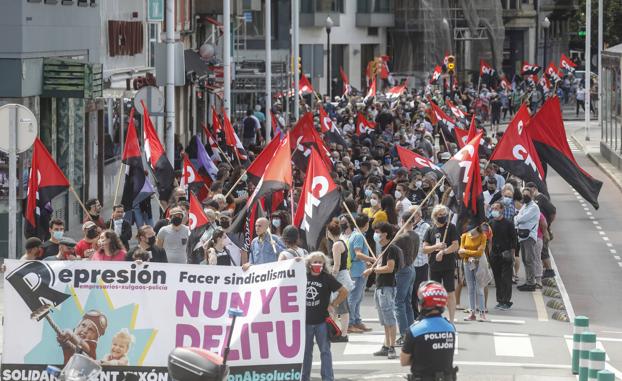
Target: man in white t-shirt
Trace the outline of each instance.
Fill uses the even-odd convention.
[[[183,209],[179,207],[175,207],[170,210],[169,216],[170,224],[161,228],[157,234],[156,245],[166,251],[167,257],[169,263],[180,263],[184,264],[188,263],[187,254],[186,250],[190,231],[187,226],[182,224],[185,213]]]

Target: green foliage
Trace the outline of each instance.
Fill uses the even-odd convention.
[[[622,28],[619,20],[622,20],[622,1],[618,0],[603,0],[603,30],[604,34],[603,41],[605,47],[613,46],[622,43]],[[585,12],[586,0],[578,0],[578,10],[570,17],[570,30],[579,32],[580,28],[585,26]],[[591,14],[591,33],[592,46],[597,46],[598,36],[598,0],[591,0]],[[582,36],[579,38],[583,39],[586,37]]]

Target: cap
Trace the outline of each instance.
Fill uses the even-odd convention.
[[[92,221],[86,221],[82,226],[82,230],[88,230],[92,228],[98,226]]]
[[[63,245],[69,247],[75,247],[77,243],[76,242],[75,240],[69,237],[64,237],[59,241],[59,245]]]
[[[95,326],[97,330],[98,336],[100,337],[104,335],[107,328],[107,319],[105,315],[100,312],[96,310],[91,310],[86,312],[82,319],[82,320],[86,320],[92,322]]]
[[[440,155],[440,160],[450,160],[451,158],[451,154],[448,152],[442,152]]]
[[[25,248],[26,250],[30,250],[34,248],[40,247],[42,245],[42,241],[39,238],[35,237],[30,237],[32,238],[28,238],[25,243]]]

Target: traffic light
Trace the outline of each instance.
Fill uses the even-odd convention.
[[[455,71],[455,58],[453,55],[449,55],[447,58],[447,70],[448,74],[453,75]]]
[[[578,32],[578,36],[582,38],[585,38],[586,36],[586,32],[585,27],[580,27],[579,31]]]
[[[298,69],[299,73],[302,73],[302,61],[300,55],[298,58]]]

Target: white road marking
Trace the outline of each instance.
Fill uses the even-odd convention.
[[[605,241],[609,241],[609,238],[605,236],[606,237],[600,237]]]
[[[614,256],[614,259],[617,260],[621,260],[620,256],[616,256],[618,255]]]
[[[622,266],[622,262],[618,262],[618,264],[621,268]]]
[[[542,321],[545,322],[549,320],[547,312],[542,293],[541,291],[536,291],[538,292],[533,292],[532,294],[536,308],[538,317],[538,321]]]
[[[597,231],[598,230],[602,230],[602,227],[600,226],[596,226]],[[603,234],[605,233],[603,232],[599,232]]]
[[[519,363],[515,362],[495,362],[473,361],[454,361],[454,365],[470,366],[487,367],[485,366],[496,367],[506,367],[529,368],[552,369],[571,369],[571,365],[561,364],[553,364],[535,363],[523,362]],[[399,359],[391,360],[386,360],[362,360],[340,361],[333,361],[333,365],[336,366],[368,365],[399,364]],[[318,361],[313,363],[313,366],[320,366],[322,362]]]
[[[370,355],[376,351],[380,349],[384,342],[384,332],[377,331],[379,332],[369,332],[362,335],[348,335],[349,340],[343,352],[343,355]]]
[[[586,215],[591,216],[592,216],[592,213],[588,211],[587,210]]]
[[[530,337],[526,334],[495,332],[493,332],[496,356],[523,357],[534,357],[533,349]]]
[[[601,235],[605,235],[606,233],[602,231],[599,231],[600,236]]]
[[[491,324],[492,323],[509,324],[523,325],[525,324],[525,320],[521,320],[503,319],[490,319]]]
[[[555,272],[555,277],[558,289],[562,297],[562,300],[566,309],[568,317],[569,317],[569,321],[573,322],[576,316],[570,300],[569,296],[562,279],[558,269],[556,266],[554,258],[550,249],[549,250],[549,254],[551,262],[552,267]]]
[[[594,220],[595,218],[595,217],[590,215],[589,218],[590,220]]]
[[[585,211],[589,211],[589,208],[585,207],[584,208]]]
[[[594,225],[599,225],[599,222],[597,221],[592,221]]]
[[[609,247],[613,247],[613,244],[611,243],[607,243],[605,244]]]
[[[610,249],[610,253],[615,254],[618,252],[614,249]]]

